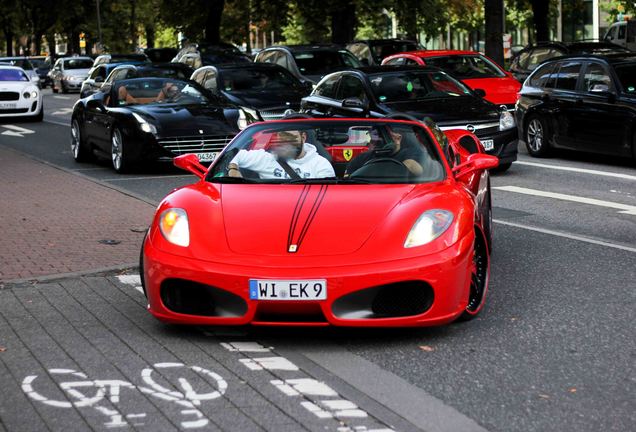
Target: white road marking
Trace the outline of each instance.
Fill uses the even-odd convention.
[[[283,357],[267,357],[263,358],[241,359],[239,361],[251,370],[277,370],[298,371],[299,369],[297,366],[287,359]]]
[[[52,97],[58,99],[67,100],[71,98],[67,96],[66,96],[55,95]]]
[[[46,119],[42,120],[47,123],[55,124],[57,125],[69,127],[71,126],[69,122],[63,122],[52,120]]]
[[[59,110],[52,112],[51,115],[64,115],[69,114],[73,112],[73,108],[72,107],[70,108],[63,108]]]
[[[493,187],[493,189],[522,194],[549,198],[597,206],[609,208],[618,209],[620,214],[636,215],[636,206],[589,198],[579,196],[556,193],[520,187],[514,186],[502,186],[500,187]]]
[[[33,130],[14,125],[9,124],[5,125],[2,125],[3,128],[8,129],[0,134],[10,136],[24,137],[24,135],[32,134],[36,133]]]
[[[636,181],[636,176],[626,174],[609,172],[607,171],[596,170],[555,165],[538,163],[534,162],[520,161],[519,160],[514,163],[516,164],[537,167],[557,170],[575,172],[593,175],[603,176],[610,177],[619,178],[629,180]]]
[[[302,378],[300,379],[275,380],[269,381],[275,386],[284,393],[289,396],[296,396],[301,394],[309,396],[318,396],[333,397],[338,395],[336,391],[323,382],[308,378]]]
[[[132,274],[130,275],[118,275],[117,278],[121,283],[128,285],[133,286],[133,288],[142,294],[144,294],[143,289],[141,285],[141,279],[139,274]]]
[[[220,343],[220,345],[226,349],[231,352],[270,352],[272,348],[270,347],[266,347],[256,342],[234,342],[226,343]]]
[[[636,253],[636,247],[627,246],[581,236],[571,234],[558,231],[535,227],[525,225],[501,220],[493,219],[493,222],[499,224],[546,234],[569,239],[588,243]]]

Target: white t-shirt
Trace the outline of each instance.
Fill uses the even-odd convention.
[[[276,156],[262,149],[257,150],[240,150],[230,163],[236,164],[240,168],[248,169],[257,172],[261,179],[289,179],[290,177],[276,160]],[[322,156],[318,154],[315,146],[308,143],[303,143],[303,149],[305,153],[303,157],[298,159],[291,159],[287,160],[288,165],[302,178],[318,178],[335,177],[334,169],[328,160]]]

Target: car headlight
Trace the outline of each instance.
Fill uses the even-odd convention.
[[[155,126],[149,122],[143,117],[137,113],[133,113],[134,118],[139,122],[140,128],[143,132],[155,134],[157,133],[157,130]]]
[[[502,131],[510,129],[514,127],[515,127],[515,120],[513,115],[506,109],[507,110],[502,110],[500,114],[499,126],[499,130]]]
[[[170,208],[161,213],[159,221],[160,230],[165,239],[178,246],[187,247],[189,246],[189,225],[187,215],[184,209],[176,208]]]
[[[239,118],[237,122],[237,125],[240,131],[241,130],[245,129],[248,125],[255,122],[259,120],[259,115],[257,111],[253,109],[245,107],[239,107]]]
[[[417,220],[411,229],[405,241],[404,246],[406,248],[421,246],[430,243],[444,233],[450,226],[454,217],[450,211],[438,209],[425,211]]]
[[[32,98],[36,98],[38,96],[38,92],[35,90],[28,90],[23,93],[23,97],[26,99]]]

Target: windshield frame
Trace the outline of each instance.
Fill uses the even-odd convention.
[[[504,71],[496,63],[484,56],[478,53],[470,54],[458,54],[440,55],[423,57],[424,62],[429,65],[428,61],[431,60],[459,57],[476,58],[483,62],[488,66],[496,71],[496,75],[476,77],[465,77],[457,73],[453,70],[448,70],[444,67],[431,63],[430,66],[437,67],[445,71],[460,80],[481,79],[506,78],[507,76]]]
[[[274,184],[279,185],[335,184],[340,185],[371,185],[375,186],[392,185],[410,185],[431,184],[445,181],[453,176],[449,165],[444,155],[443,144],[438,141],[436,136],[428,125],[418,121],[385,119],[351,119],[313,118],[311,119],[301,119],[279,120],[267,122],[260,122],[252,124],[235,136],[217,156],[206,172],[203,181],[216,184],[233,183],[268,185]],[[216,175],[215,170],[221,164],[229,164],[231,159],[225,161],[227,154],[238,148],[237,143],[244,139],[246,135],[254,136],[257,132],[275,129],[277,125],[290,126],[299,125],[299,129],[291,128],[287,130],[311,129],[312,124],[317,128],[323,124],[327,126],[331,124],[352,127],[358,126],[381,127],[392,126],[411,127],[415,133],[419,132],[424,135],[426,143],[420,144],[428,149],[430,157],[440,165],[441,171],[437,178],[418,181],[410,177],[407,181],[388,181],[384,182],[365,180],[364,176],[358,178],[342,176],[319,178],[310,178],[299,180],[292,179],[278,180],[239,178]]]

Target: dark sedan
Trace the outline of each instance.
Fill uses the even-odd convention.
[[[252,115],[256,119],[265,121],[279,119],[291,110],[299,111],[301,99],[312,91],[312,85],[303,83],[281,66],[264,63],[249,63],[247,64],[233,64],[214,66],[207,66],[197,69],[191,78],[213,93],[225,99],[229,102],[240,106]]]
[[[86,161],[98,154],[111,160],[113,168],[118,172],[125,172],[143,161],[170,161],[176,156],[187,153],[196,153],[201,162],[212,162],[215,157],[238,132],[239,128],[248,125],[244,111],[215,97],[194,82],[167,78],[137,78],[119,81],[103,86],[99,92],[76,103],[72,116],[72,153],[76,161]]]
[[[328,75],[319,83],[310,96],[303,99],[300,110],[306,114],[317,117],[366,117],[379,118],[383,117],[422,120],[429,118],[436,122],[442,130],[455,129],[464,129],[473,132],[480,140],[487,153],[500,157],[499,171],[506,171],[517,158],[517,131],[514,118],[505,108],[492,104],[447,73],[435,68],[406,66],[401,67],[385,66],[338,72]]]
[[[604,56],[571,56],[558,58],[542,64],[526,81],[521,90],[516,112],[519,134],[523,136],[529,153],[536,157],[548,156],[553,148],[560,148],[636,158],[636,54],[616,54]]]

